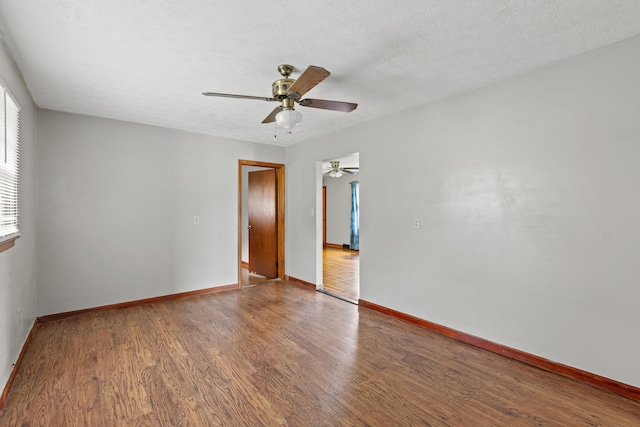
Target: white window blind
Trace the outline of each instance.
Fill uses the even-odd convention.
[[[19,107],[4,85],[0,82],[0,129],[0,242],[5,237],[19,233],[19,144],[20,140]]]

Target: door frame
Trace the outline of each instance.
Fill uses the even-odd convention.
[[[324,225],[321,215],[316,215],[316,257],[315,261],[316,269],[316,290],[324,291],[324,272],[323,253],[325,248],[322,242],[326,239],[323,235],[325,231],[322,226],[327,224],[325,220]],[[316,161],[316,183],[315,187],[316,199],[316,212],[322,212],[326,220],[326,188],[323,181],[323,163],[335,159],[357,154],[359,157],[360,150],[351,153],[343,154],[342,156],[338,155],[325,158],[325,159]],[[358,166],[360,167],[361,163],[358,159]]]
[[[247,160],[239,160],[238,163],[238,254],[237,262],[238,280],[238,288],[242,288],[242,252],[243,248],[242,235],[243,230],[242,217],[243,212],[242,207],[243,191],[242,193],[243,183],[243,166],[254,166],[275,169],[276,175],[276,203],[277,225],[277,261],[278,265],[277,272],[277,278],[284,279],[285,267],[285,253],[284,249],[285,237],[285,166],[284,164]]]
[[[326,194],[327,186],[323,184],[322,189],[322,245],[323,249],[326,249],[326,243],[327,245],[326,236]]]

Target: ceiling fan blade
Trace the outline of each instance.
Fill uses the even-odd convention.
[[[203,95],[208,96],[225,97],[230,98],[247,99],[251,99],[269,101],[277,101],[276,99],[268,97],[251,96],[245,95],[226,94],[222,93],[206,92],[203,93]]]
[[[264,124],[273,122],[276,120],[275,118],[278,113],[283,110],[283,107],[282,106],[278,106],[261,122]]]
[[[309,66],[293,84],[289,87],[288,93],[295,92],[301,96],[310,90],[330,75],[330,72],[325,69],[321,67],[313,66]]]
[[[346,169],[342,169],[343,172],[354,175],[359,173],[359,171],[350,170]]]
[[[345,112],[351,112],[357,108],[358,104],[354,103],[335,101],[315,99],[304,99],[299,101],[299,104],[306,107],[317,108],[336,111]]]

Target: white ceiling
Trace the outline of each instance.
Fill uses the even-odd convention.
[[[21,70],[34,99],[40,107],[180,129],[263,143],[274,143],[275,125],[260,124],[277,104],[263,101],[205,97],[200,92],[207,91],[271,97],[271,83],[279,77],[276,67],[284,62],[295,66],[294,79],[309,65],[321,66],[333,73],[305,97],[355,102],[360,106],[351,114],[300,107],[304,123],[290,135],[278,132],[278,144],[288,145],[492,83],[601,46],[640,34],[640,1],[632,0],[402,0],[324,0],[233,0],[0,0],[0,31]]]

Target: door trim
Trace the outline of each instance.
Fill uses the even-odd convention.
[[[242,200],[243,196],[242,189],[242,179],[243,175],[242,170],[242,166],[255,166],[275,169],[276,173],[276,202],[277,224],[277,261],[278,265],[277,272],[277,278],[284,279],[285,273],[285,253],[284,249],[285,237],[285,164],[264,162],[248,160],[238,160],[238,249],[237,260],[238,282],[238,288],[242,287],[242,208]]]
[[[326,231],[326,194],[327,186],[323,184],[322,191],[322,226],[323,230],[322,239],[323,249],[327,248]]]

